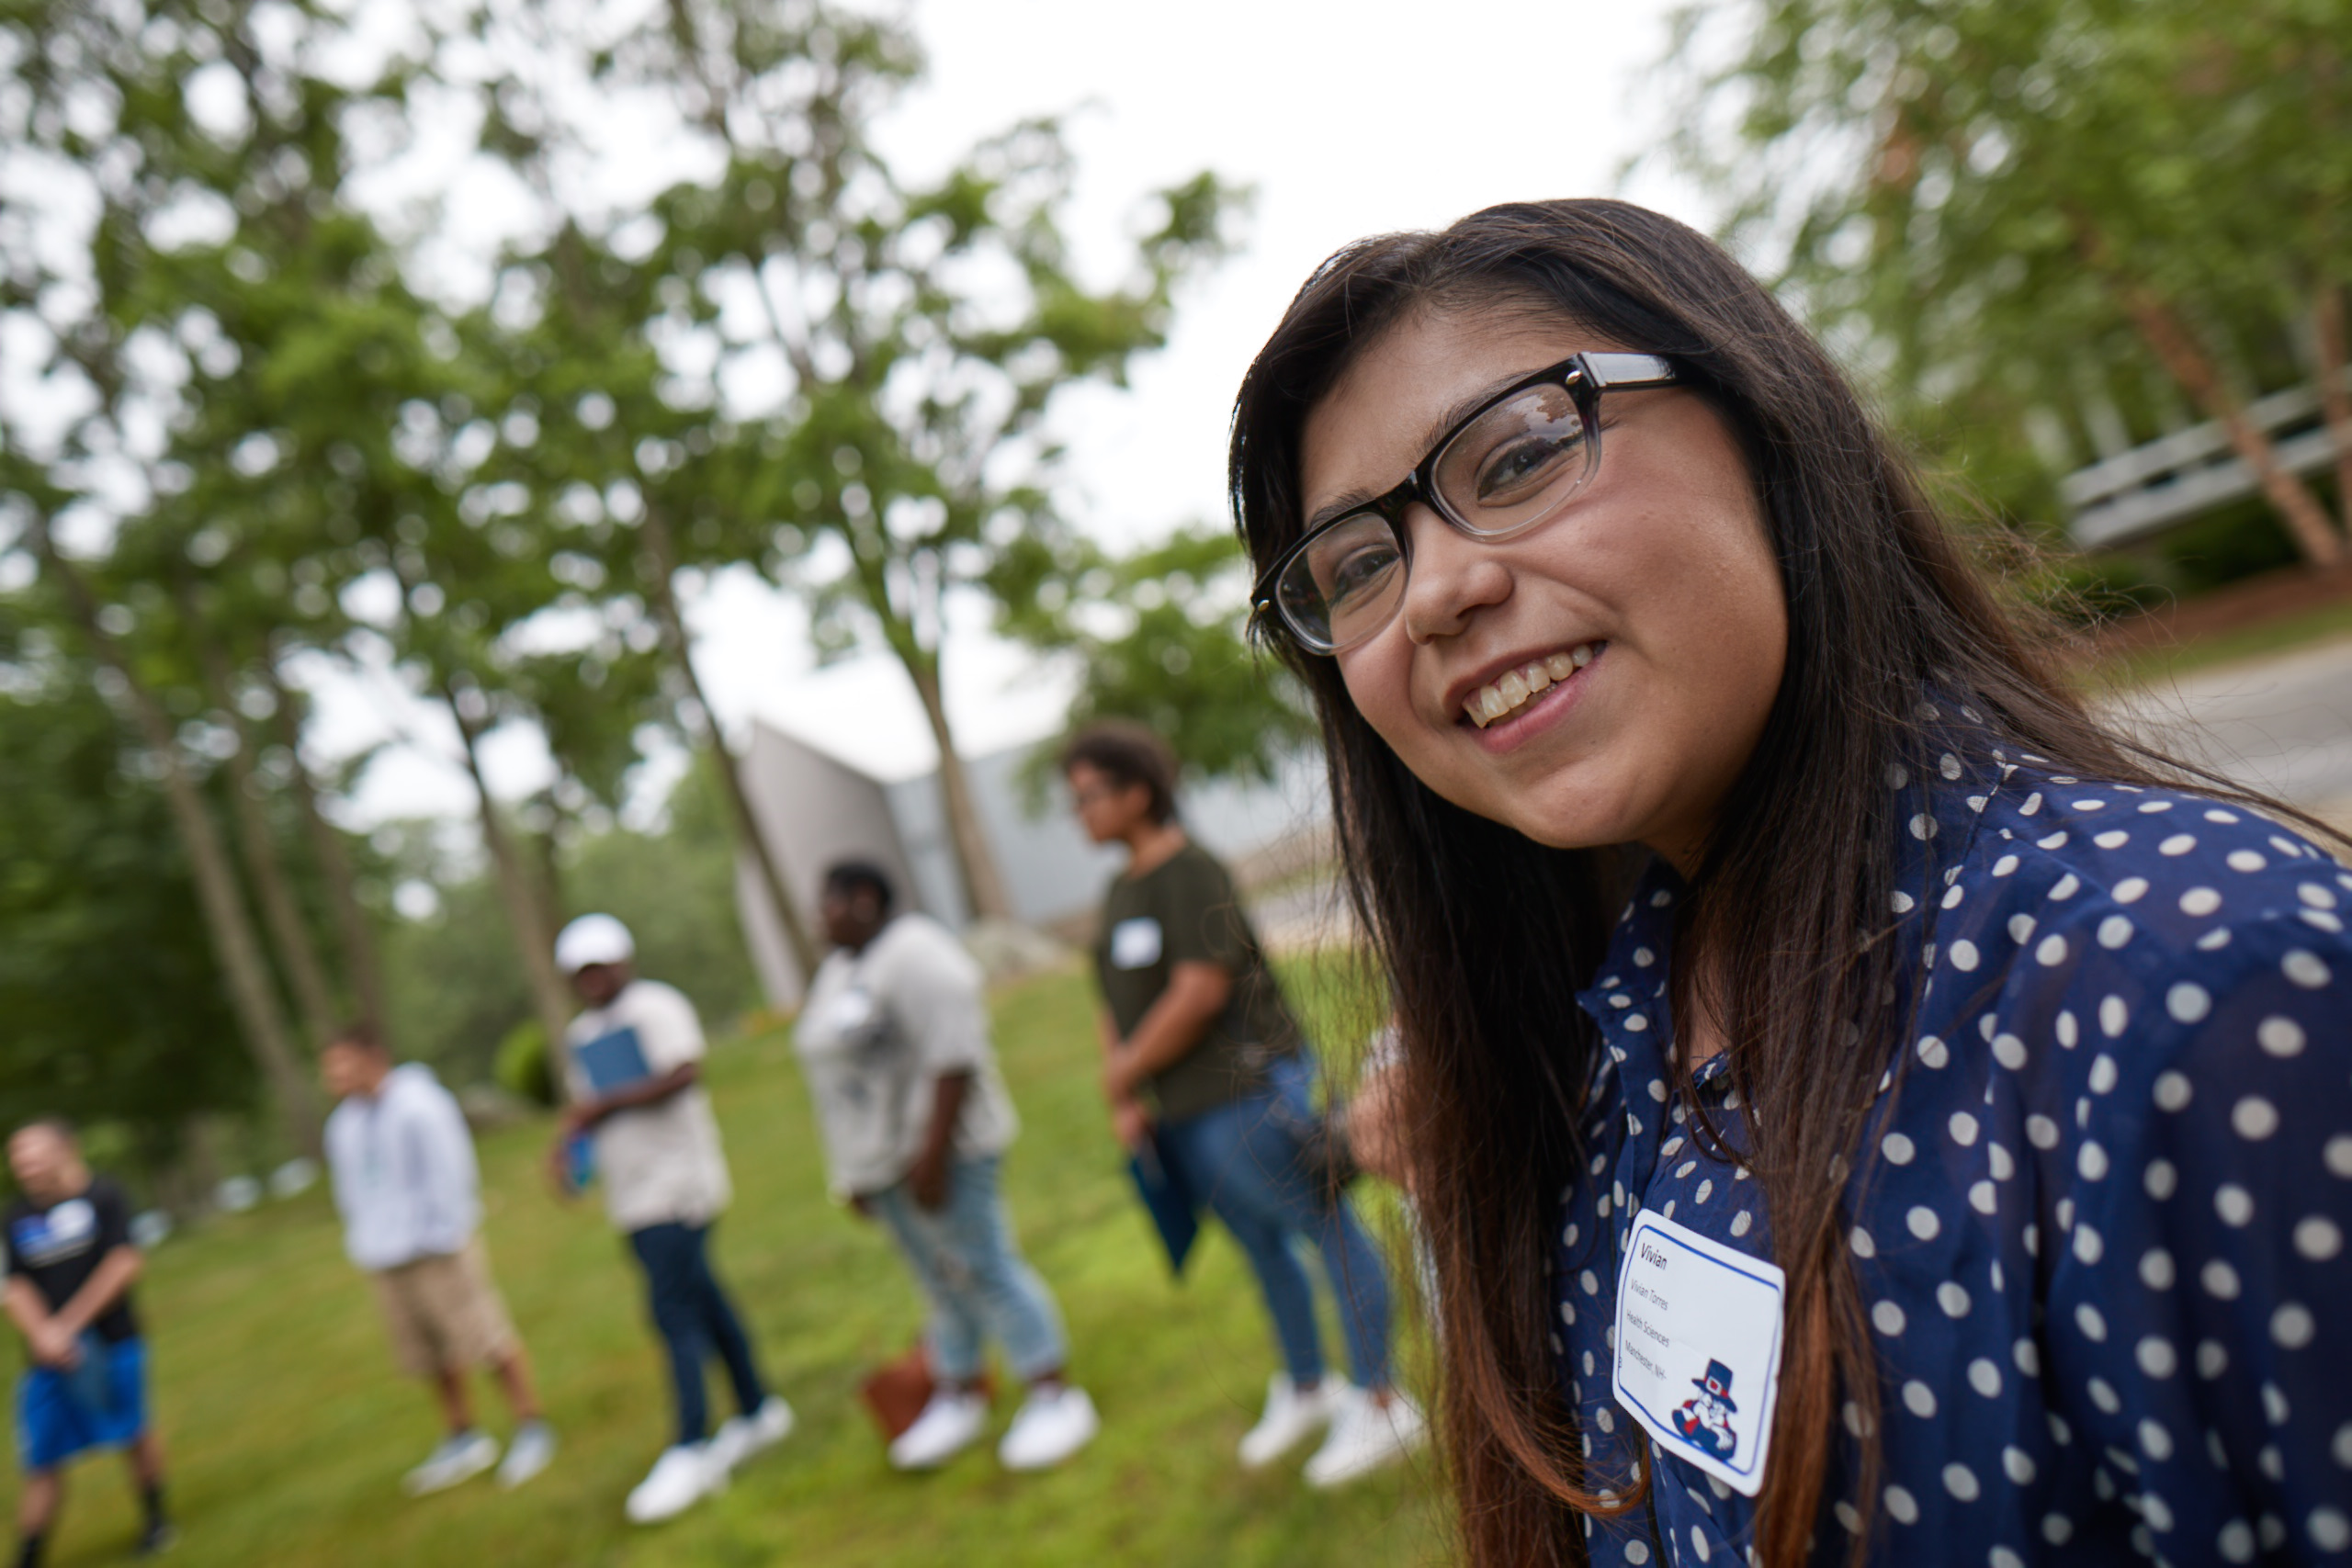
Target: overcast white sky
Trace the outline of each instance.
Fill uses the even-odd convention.
[[[1308,5],[1302,0],[1193,0],[1181,6],[1107,6],[1101,0],[930,0],[912,10],[931,73],[886,125],[885,151],[911,175],[943,167],[973,141],[1028,115],[1067,114],[1080,173],[1073,226],[1081,261],[1108,279],[1145,195],[1206,167],[1257,188],[1245,249],[1182,300],[1171,346],[1139,367],[1130,394],[1085,394],[1062,410],[1080,517],[1107,540],[1137,541],[1192,518],[1222,517],[1222,451],[1230,398],[1251,355],[1313,265],[1346,241],[1377,231],[1434,226],[1496,200],[1616,193],[1619,169],[1665,121],[1638,88],[1664,45],[1668,0],[1465,0]],[[893,661],[876,655],[815,671],[800,616],[790,604],[748,580],[719,580],[691,606],[700,670],[722,719],[735,734],[755,715],[811,739],[855,764],[892,777],[927,771],[933,752],[910,687]],[[1067,690],[974,623],[950,626],[947,695],[963,749],[978,754],[1057,728]],[[389,750],[367,772],[355,805],[362,819],[468,811],[464,782],[429,737],[426,745]],[[418,718],[389,690],[343,687],[324,704],[324,748],[348,752]],[[518,794],[543,780],[544,758],[530,737],[505,735],[492,757],[495,787]],[[1648,174],[1622,193],[1703,224],[1696,193]]]

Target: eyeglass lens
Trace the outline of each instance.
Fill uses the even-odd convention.
[[[1535,525],[1560,509],[1589,476],[1594,447],[1579,401],[1566,385],[1545,384],[1523,389],[1486,411],[1445,445],[1433,467],[1432,488],[1449,523],[1476,537],[1501,538]],[[1322,534],[1292,560],[1275,587],[1282,612],[1293,629],[1311,645],[1326,650],[1344,648],[1380,630],[1401,600],[1407,576],[1405,552],[1395,528],[1376,512],[1356,513]]]

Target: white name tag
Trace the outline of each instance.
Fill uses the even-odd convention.
[[[1785,1284],[1783,1271],[1645,1209],[1634,1221],[1619,1280],[1614,1334],[1613,1397],[1667,1450],[1752,1497],[1760,1490],[1781,1366]]]
[[[860,1042],[872,1033],[877,1020],[877,1010],[872,995],[862,988],[854,987],[843,992],[837,998],[831,1010],[830,1021],[837,1035],[846,1041]]]
[[[1159,920],[1148,917],[1138,917],[1118,922],[1110,932],[1110,958],[1113,966],[1121,969],[1143,968],[1156,963],[1162,954],[1162,931]]]

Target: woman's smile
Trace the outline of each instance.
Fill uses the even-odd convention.
[[[1522,661],[1514,659],[1498,677],[1476,683],[1462,704],[1464,718],[1481,729],[1517,716],[1519,709],[1556,684],[1566,684],[1579,671],[1588,666],[1605,644],[1588,641]]]
[[[1479,684],[1463,704],[1460,724],[1469,726],[1475,744],[1495,755],[1510,750],[1566,719],[1596,678],[1592,668],[1609,646],[1605,641],[1584,641],[1542,657],[1514,662],[1497,679]]]

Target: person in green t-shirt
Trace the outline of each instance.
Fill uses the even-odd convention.
[[[1132,1150],[1147,1145],[1236,1237],[1259,1279],[1286,1368],[1273,1376],[1262,1416],[1240,1442],[1239,1460],[1250,1469],[1271,1463],[1321,1427],[1329,1430],[1304,1472],[1311,1485],[1334,1486],[1400,1459],[1423,1438],[1423,1416],[1394,1389],[1389,1368],[1390,1300],[1384,1263],[1345,1198],[1311,1172],[1305,1153],[1315,1128],[1311,1057],[1223,865],[1190,839],[1176,815],[1174,757],[1162,740],[1141,726],[1110,721],[1085,728],[1067,745],[1061,762],[1080,822],[1093,841],[1123,843],[1129,863],[1106,891],[1094,961],[1103,998],[1104,1084],[1119,1140]],[[1334,1387],[1326,1378],[1309,1282],[1290,1245],[1295,1235],[1317,1245],[1337,1301],[1356,1382]]]

